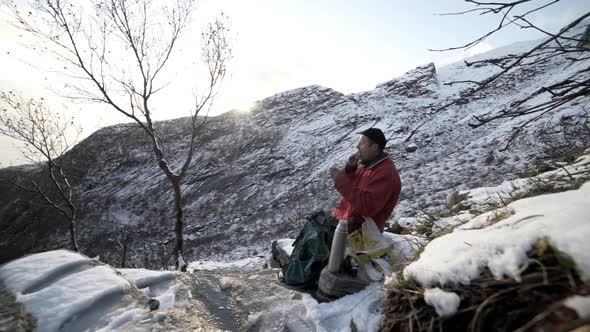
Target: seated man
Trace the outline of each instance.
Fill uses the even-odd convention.
[[[380,230],[384,231],[385,224],[392,212],[398,201],[401,189],[401,182],[399,174],[394,163],[387,153],[383,151],[387,142],[382,131],[377,128],[370,128],[360,133],[361,137],[357,147],[358,151],[350,156],[343,170],[336,168],[331,168],[329,173],[334,182],[335,189],[341,194],[342,199],[331,214],[336,218],[347,221],[348,235],[361,227],[365,217],[371,217]]]

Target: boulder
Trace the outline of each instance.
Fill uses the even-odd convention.
[[[418,146],[414,143],[410,143],[406,148],[406,152],[407,152],[411,153],[416,151],[418,150]]]

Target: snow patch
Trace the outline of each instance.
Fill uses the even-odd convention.
[[[265,257],[250,257],[242,259],[233,261],[213,261],[209,260],[195,261],[189,263],[187,271],[192,272],[196,270],[212,270],[234,268],[247,269],[251,270],[258,269],[262,268],[265,264],[267,260]]]
[[[87,311],[100,311],[106,309],[101,307],[101,300],[110,298],[114,301],[118,302],[130,285],[128,281],[116,275],[114,269],[104,266],[96,266],[96,267],[65,277],[50,286],[31,294],[17,296],[17,301],[25,304],[27,311],[37,318],[39,331],[56,331],[64,328],[65,323],[76,321],[77,316]]]
[[[177,292],[180,286],[176,281],[176,273],[169,271],[157,271],[142,269],[119,269],[123,276],[133,283],[148,297],[158,300],[160,304],[158,308],[163,309],[174,307]]]
[[[435,308],[435,310],[440,317],[446,317],[451,316],[455,314],[460,304],[460,297],[456,293],[452,292],[448,292],[444,291],[437,287],[424,290],[424,299],[427,304]]]
[[[97,330],[97,332],[108,332],[121,330],[123,328],[128,324],[139,319],[145,312],[145,310],[139,308],[135,309],[127,310],[127,307],[119,310],[120,314],[119,315],[115,315],[113,319],[109,323],[108,325],[104,327]]]
[[[359,293],[348,295],[332,302],[326,303],[319,303],[309,295],[305,295],[302,301],[306,309],[305,320],[314,325],[318,331],[350,331],[352,321],[358,329],[364,331],[378,331],[384,318],[383,311],[383,302],[385,298],[385,293],[382,289],[379,284],[371,284]]]
[[[519,280],[520,268],[527,261],[527,254],[536,242],[545,237],[557,248],[570,256],[575,262],[583,280],[590,279],[590,240],[590,225],[588,217],[588,211],[590,192],[590,183],[586,183],[580,189],[558,193],[538,196],[515,201],[509,205],[516,213],[491,226],[481,229],[459,230],[435,239],[428,244],[418,260],[405,268],[403,273],[405,278],[413,278],[426,287],[434,285],[469,284],[471,280],[478,278],[482,271],[487,267],[497,279],[507,276]]]
[[[400,226],[404,228],[408,228],[414,225],[418,225],[422,223],[418,218],[414,217],[401,217],[403,218],[399,218],[398,222]]]
[[[50,251],[37,254],[28,255],[17,260],[14,260],[5,264],[0,267],[0,277],[5,283],[7,287],[16,293],[21,293],[35,285],[39,284],[44,280],[53,276],[57,277],[62,274],[64,269],[70,268],[77,271],[83,263],[92,262],[92,259],[70,251],[62,250]]]
[[[405,262],[413,258],[416,252],[426,245],[427,239],[423,237],[412,235],[401,235],[393,233],[385,232],[383,234],[386,238],[390,239],[393,246],[393,251],[397,258],[401,259],[400,264]]]
[[[536,176],[529,178],[520,178],[503,182],[499,185],[494,187],[484,187],[462,191],[458,194],[467,196],[466,203],[471,206],[500,206],[520,195],[525,194],[541,184],[547,184],[551,183],[555,186],[561,186],[566,187],[568,182],[574,181],[580,179],[585,179],[585,174],[590,168],[590,154],[586,154],[578,158],[575,162],[570,165],[564,165],[555,170],[542,173]]]
[[[221,290],[224,291],[231,288],[233,284],[230,278],[225,277],[221,277],[219,281],[219,285]]]
[[[0,266],[0,280],[15,293],[17,301],[25,305],[27,311],[37,319],[38,332],[75,330],[118,331],[127,329],[134,324],[143,322],[149,313],[146,303],[148,299],[135,289],[140,288],[146,296],[157,299],[161,309],[174,307],[176,294],[180,286],[174,272],[137,269],[125,269],[117,270],[94,259],[66,250],[56,250],[23,257]]]

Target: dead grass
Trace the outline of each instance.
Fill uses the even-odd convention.
[[[493,218],[489,220],[488,224],[485,226],[489,226],[497,223],[515,214],[514,210],[509,208],[499,210],[495,210],[495,214]]]
[[[530,259],[522,269],[521,282],[511,279],[496,280],[488,271],[469,285],[443,288],[456,293],[461,297],[461,303],[457,313],[453,317],[440,318],[432,307],[424,303],[424,288],[413,280],[401,280],[397,285],[389,287],[384,309],[385,317],[381,331],[518,331],[541,330],[550,331],[563,329],[574,317],[560,304],[563,299],[574,294],[587,294],[588,290],[579,277],[571,259],[551,246],[547,240],[541,240],[530,253]]]

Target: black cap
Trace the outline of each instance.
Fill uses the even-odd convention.
[[[382,150],[384,149],[387,142],[383,133],[380,129],[376,128],[370,128],[358,133],[368,137],[372,141],[377,144],[379,145]]]

